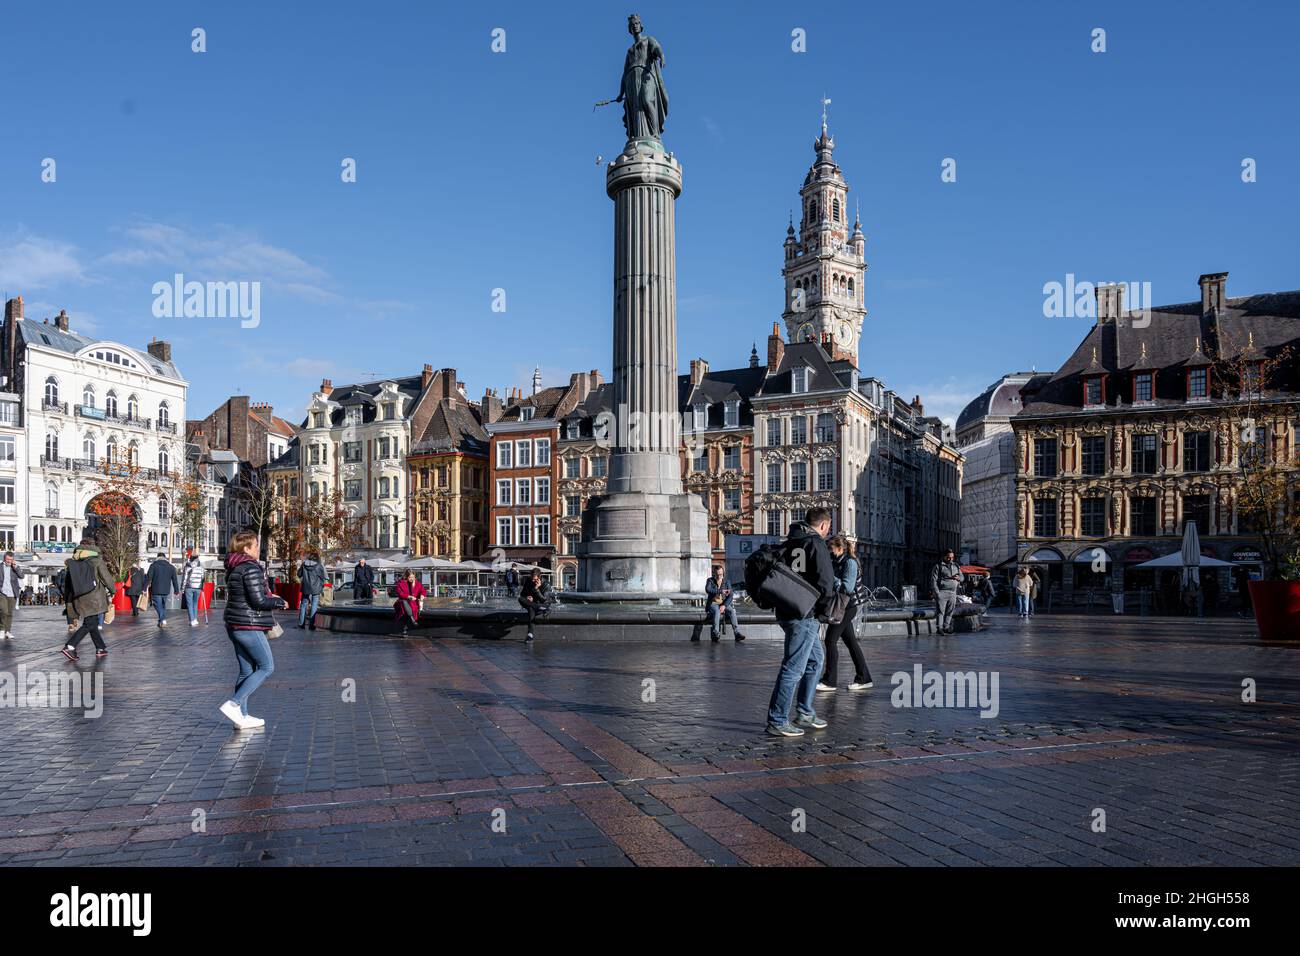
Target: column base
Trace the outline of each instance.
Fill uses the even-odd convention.
[[[591,500],[583,515],[583,539],[578,548],[579,564],[577,591],[593,594],[608,593],[625,600],[635,594],[647,599],[663,598],[680,600],[683,594],[702,595],[713,555],[708,540],[708,515],[700,498],[693,494],[660,494],[644,492],[613,493]]]

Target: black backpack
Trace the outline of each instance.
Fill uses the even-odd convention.
[[[74,598],[80,598],[93,592],[97,586],[97,580],[94,566],[90,560],[84,558],[69,561],[66,566],[67,572],[64,590]]]
[[[763,545],[745,560],[744,575],[746,590],[751,600],[761,609],[775,611],[782,617],[799,619],[807,616],[816,604],[820,596],[816,588],[791,569],[784,561],[784,545]]]

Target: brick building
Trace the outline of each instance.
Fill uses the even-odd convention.
[[[423,433],[413,441],[407,460],[409,474],[411,538],[410,544],[412,556],[432,556],[453,561],[477,558],[487,547],[489,438],[481,423],[481,409],[467,401],[458,390],[452,390],[439,399]]]
[[[581,540],[582,514],[591,498],[606,493],[609,453],[614,438],[612,413],[613,384],[605,383],[597,386],[562,420],[557,441],[556,548],[556,577],[565,589],[576,587],[578,563],[577,547]]]
[[[252,402],[249,396],[233,396],[204,418],[186,420],[187,440],[210,450],[225,450],[231,452],[254,468],[260,468],[284,454],[297,430],[292,424],[274,415],[272,404]]]

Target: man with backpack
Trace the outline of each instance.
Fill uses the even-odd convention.
[[[824,662],[824,648],[820,639],[819,617],[825,614],[834,597],[835,581],[832,559],[825,540],[831,529],[831,515],[825,508],[813,508],[806,513],[804,521],[794,523],[774,562],[763,576],[757,591],[750,585],[749,565],[747,561],[747,586],[756,599],[770,604],[785,637],[784,654],[769,705],[767,733],[773,736],[792,737],[803,736],[805,727],[819,730],[827,727],[827,722],[815,714],[814,697]],[[792,723],[789,716],[792,702],[796,704],[796,716]]]
[[[79,626],[68,635],[62,654],[70,661],[78,660],[77,646],[88,633],[97,649],[97,658],[104,658],[108,652],[100,632],[100,618],[109,608],[108,594],[115,589],[115,585],[92,539],[83,539],[71,558],[66,561],[62,587],[66,615],[70,628],[79,621]]]
[[[318,554],[312,552],[305,557],[298,570],[298,576],[301,586],[301,592],[298,627],[316,630],[314,620],[325,583],[325,571]]]
[[[179,581],[175,568],[162,552],[159,552],[155,560],[150,566],[147,575],[147,582],[150,599],[157,615],[157,627],[166,629],[166,619],[167,601],[170,595],[179,589]]]

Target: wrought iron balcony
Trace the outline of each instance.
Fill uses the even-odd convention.
[[[158,431],[174,434],[176,433],[176,424],[172,422],[160,420],[156,422],[156,427]]]
[[[47,411],[57,412],[65,415],[68,414],[68,406],[66,402],[43,400],[42,405],[42,410]]]

